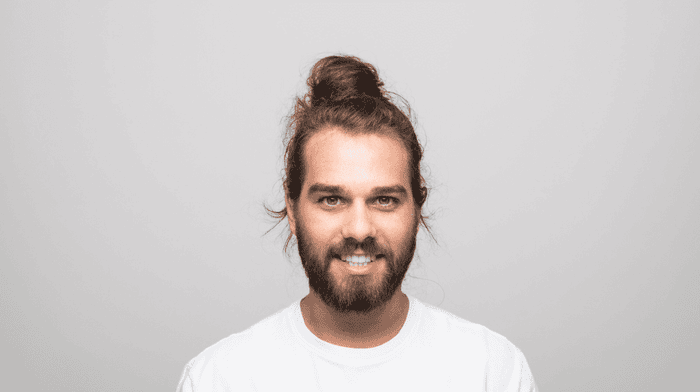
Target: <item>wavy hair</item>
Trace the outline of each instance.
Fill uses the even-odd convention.
[[[338,127],[352,134],[379,134],[394,137],[401,142],[409,154],[410,177],[412,196],[416,207],[421,209],[427,199],[428,191],[425,180],[421,172],[421,161],[423,157],[423,149],[415,133],[410,106],[403,98],[396,94],[386,91],[376,69],[371,65],[356,57],[335,55],[326,57],[318,61],[311,70],[307,80],[308,92],[302,97],[297,97],[293,110],[287,119],[286,134],[284,139],[285,151],[284,159],[285,169],[283,181],[285,196],[295,203],[300,197],[304,180],[305,164],[303,157],[304,148],[310,137],[320,131],[329,127]],[[267,214],[278,220],[273,229],[287,217],[287,207],[280,210],[274,210],[266,206]],[[427,217],[421,213],[420,222],[432,237],[430,229],[426,222]],[[294,235],[290,231],[283,250],[288,251]]]

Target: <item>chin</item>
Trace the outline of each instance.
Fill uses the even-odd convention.
[[[341,288],[336,285],[332,285],[335,287],[316,287],[314,290],[326,305],[337,312],[346,313],[354,312],[357,313],[368,313],[385,305],[393,296],[397,289],[389,286],[385,278],[378,287],[368,287],[367,282],[370,277],[364,276],[351,276],[346,278],[345,287]]]
[[[346,248],[352,248],[359,246],[369,254],[382,255],[383,268],[370,274],[362,275],[355,275],[340,273],[333,268],[335,255],[348,253],[339,249],[343,244],[326,248],[314,244],[307,239],[306,232],[301,227],[297,227],[297,243],[302,265],[309,280],[310,289],[317,295],[328,308],[341,313],[367,313],[382,307],[391,300],[401,285],[409,267],[414,254],[416,243],[416,237],[406,238],[405,242],[398,248],[399,252],[395,253],[387,246],[380,246],[374,240],[361,244],[349,239],[346,244]]]

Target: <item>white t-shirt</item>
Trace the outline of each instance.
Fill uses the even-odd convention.
[[[242,332],[230,336],[206,349],[187,364],[178,387],[177,392],[318,391],[346,391],[359,392],[382,391],[473,391],[496,392],[533,392],[538,391],[523,353],[504,337],[480,325],[469,322],[441,309],[423,303],[409,295],[409,310],[407,318],[399,333],[388,342],[373,348],[349,348],[330,344],[318,338],[306,327],[301,313],[300,300]]]

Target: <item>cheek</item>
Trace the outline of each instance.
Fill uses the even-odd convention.
[[[415,229],[418,218],[413,209],[408,209],[397,214],[383,217],[377,221],[381,224],[385,233],[393,238],[401,238],[413,233]]]
[[[396,253],[398,249],[403,246],[407,239],[409,234],[406,230],[406,227],[400,225],[393,221],[390,225],[378,225],[376,239],[381,247]]]
[[[322,243],[329,242],[335,238],[341,230],[341,221],[335,216],[329,216],[329,214],[319,213],[318,211],[308,210],[303,215],[304,218],[302,224],[309,239],[317,243]]]
[[[334,221],[333,217],[329,215],[315,209],[309,208],[304,215],[305,221],[305,227],[306,227],[316,232],[322,233],[330,227],[334,226]]]

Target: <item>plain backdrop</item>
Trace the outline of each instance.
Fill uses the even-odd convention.
[[[375,65],[391,90],[403,95],[415,109],[431,191],[427,208],[438,244],[419,234],[418,255],[403,286],[406,292],[506,336],[525,353],[541,391],[633,391],[688,390],[697,383],[700,318],[700,6],[697,1],[610,1],[285,3],[238,4],[230,1],[2,1],[0,15],[0,386],[7,391],[174,391],[186,361],[214,342],[244,329],[305,295],[309,289],[297,256],[284,256],[285,223],[266,235],[274,222],[264,214],[263,203],[280,208],[284,121],[315,60],[338,52],[355,55]]]

